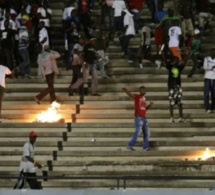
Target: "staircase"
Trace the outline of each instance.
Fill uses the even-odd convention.
[[[184,94],[184,117],[187,123],[180,123],[169,124],[167,81],[167,73],[165,69],[158,70],[153,63],[145,62],[143,71],[139,69],[137,64],[128,64],[126,60],[122,58],[119,43],[115,39],[115,43],[110,45],[108,52],[111,60],[107,68],[107,73],[112,76],[110,80],[101,80],[99,86],[100,97],[84,96],[84,104],[80,104],[80,96],[68,97],[67,88],[73,73],[65,70],[62,60],[58,61],[61,71],[55,82],[56,91],[62,106],[60,112],[65,120],[65,124],[45,124],[33,123],[37,114],[49,107],[48,97],[41,105],[36,105],[32,98],[46,86],[42,79],[36,79],[26,80],[22,79],[8,80],[3,109],[3,119],[0,125],[0,175],[17,176],[19,164],[21,158],[23,143],[28,140],[28,134],[31,130],[38,132],[36,159],[47,166],[42,172],[38,170],[38,176],[46,172],[48,176],[59,177],[66,177],[77,176],[81,178],[74,180],[54,180],[42,181],[43,188],[116,188],[116,180],[108,178],[120,176],[124,177],[141,176],[182,176],[183,180],[174,179],[170,180],[159,179],[139,180],[127,180],[126,185],[130,188],[210,188],[214,186],[215,182],[212,178],[215,171],[215,161],[198,161],[207,146],[215,150],[214,136],[215,132],[214,122],[215,114],[205,114],[203,100],[203,74],[196,74],[191,80],[186,77],[193,63],[189,61],[182,75],[182,82]],[[143,83],[147,89],[147,100],[152,101],[156,104],[148,113],[148,117],[151,133],[151,150],[143,153],[141,145],[142,138],[140,137],[134,151],[127,151],[126,145],[134,130],[133,117],[133,101],[122,92],[121,87],[126,87],[135,93]],[[54,39],[53,43],[58,51],[63,52],[63,36],[61,28],[61,23],[63,3],[56,0],[51,5],[54,10],[53,25]],[[215,24],[213,20],[213,29],[202,36],[204,53],[207,54],[208,50],[214,45],[214,34]],[[12,188],[15,180],[5,179],[0,181],[0,188]],[[136,36],[131,43],[134,53],[140,42],[140,36]],[[106,177],[107,179],[83,180],[84,176]],[[99,17],[98,4],[93,11],[94,18]],[[144,17],[147,21],[150,17],[148,11],[144,8]],[[36,75],[36,68],[33,68],[33,74]],[[174,117],[178,117],[177,109]],[[155,46],[152,50],[155,54]],[[190,176],[198,178],[194,179]]]

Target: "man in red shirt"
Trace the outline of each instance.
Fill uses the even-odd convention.
[[[140,18],[140,14],[143,6],[143,4],[145,0],[129,0],[129,8],[130,12],[134,15],[135,26],[135,30],[138,31],[138,27]]]
[[[140,129],[142,126],[143,136],[143,147],[144,151],[148,151],[149,149],[149,130],[148,123],[146,117],[146,112],[153,104],[153,102],[149,102],[151,103],[147,106],[146,105],[146,100],[145,96],[146,92],[146,88],[143,86],[142,85],[139,89],[139,95],[137,94],[133,94],[125,88],[123,88],[123,91],[130,97],[134,100],[135,112],[134,114],[135,118],[135,131],[129,143],[128,144],[127,148],[131,150],[134,150],[133,146],[134,146],[140,134]]]

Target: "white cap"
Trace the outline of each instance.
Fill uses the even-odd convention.
[[[200,30],[199,29],[195,29],[194,32],[195,35],[200,34]]]
[[[17,13],[14,9],[10,9],[10,14],[14,14],[17,15]]]

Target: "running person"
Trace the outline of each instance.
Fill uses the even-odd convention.
[[[39,163],[34,160],[35,148],[35,143],[37,138],[37,134],[36,133],[32,131],[29,135],[29,141],[24,144],[23,151],[23,155],[20,166],[20,177],[17,182],[14,188],[15,189],[23,189],[21,188],[25,187],[25,179],[22,177],[31,177],[31,180],[30,178],[26,179],[31,189],[41,189],[41,186],[39,182],[37,181],[36,176],[35,167],[42,168],[42,167]]]
[[[134,100],[135,112],[135,131],[130,141],[127,146],[128,149],[133,150],[134,150],[133,146],[135,145],[139,135],[140,135],[140,129],[142,126],[143,136],[143,149],[144,151],[148,151],[149,149],[149,139],[150,133],[147,120],[146,117],[146,111],[151,108],[151,107],[153,104],[153,102],[149,102],[151,103],[147,106],[146,105],[146,100],[145,96],[146,92],[146,88],[143,86],[142,85],[139,89],[139,94],[133,94],[125,88],[122,89],[126,94]]]

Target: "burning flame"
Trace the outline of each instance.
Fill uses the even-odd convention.
[[[213,157],[211,150],[208,148],[207,147],[203,154],[201,158],[203,160],[207,160],[212,157]]]
[[[54,101],[51,105],[51,107],[49,107],[47,111],[44,111],[39,114],[38,115],[36,119],[37,122],[50,123],[57,122],[61,120],[62,118],[60,114],[58,112],[59,107],[60,109],[60,104],[55,101],[55,103]]]

